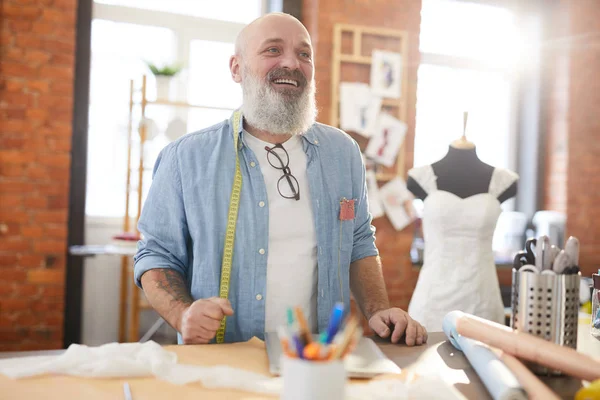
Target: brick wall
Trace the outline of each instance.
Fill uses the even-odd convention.
[[[600,83],[597,78],[600,70],[600,11],[597,1],[591,0],[568,1],[561,0],[554,11],[558,15],[566,16],[565,27],[547,47],[547,60],[555,60],[553,65],[555,72],[551,79],[554,83],[554,89],[549,97],[549,112],[547,116],[550,126],[547,132],[550,136],[548,152],[548,163],[558,165],[554,169],[550,168],[547,180],[549,184],[545,199],[545,207],[565,211],[567,215],[567,234],[579,237],[581,244],[580,262],[584,274],[588,276],[600,267],[600,224],[600,139]]]
[[[421,0],[400,0],[392,2],[384,0],[330,0],[326,1],[304,0],[302,12],[303,22],[309,31],[315,48],[315,61],[317,88],[317,101],[319,109],[319,122],[330,123],[329,119],[331,95],[331,53],[333,38],[333,27],[335,23],[341,23],[390,28],[407,31],[409,35],[409,57],[411,61],[408,66],[409,81],[408,86],[408,129],[405,149],[405,171],[412,167],[413,159],[414,135],[416,112],[416,97],[417,69],[419,62],[419,37]],[[386,216],[373,221],[377,229],[376,240],[380,250],[388,292],[393,305],[407,309],[419,272],[412,265],[409,255],[413,235],[412,225],[397,233]]]
[[[75,46],[76,0],[2,0],[0,18],[1,33],[0,50],[0,309],[0,351],[62,348],[64,308],[64,291],[70,164],[71,134]]]

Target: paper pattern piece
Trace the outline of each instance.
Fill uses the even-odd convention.
[[[369,211],[374,219],[381,217],[385,214],[383,207],[379,188],[378,186],[375,172],[373,170],[369,170],[366,174],[369,207]]]
[[[380,96],[373,95],[369,85],[364,83],[344,82],[340,82],[340,128],[345,131],[355,132],[365,137],[369,137],[373,134],[377,120],[381,107],[382,100]]]
[[[406,184],[402,178],[396,177],[388,182],[380,188],[380,194],[384,209],[394,228],[398,231],[402,230],[412,222],[412,217],[407,212],[405,208],[405,202],[411,199],[411,195],[406,186]]]
[[[386,98],[401,98],[402,57],[401,53],[378,50],[373,50],[372,55],[372,61],[370,79],[372,92],[376,95]]]
[[[375,130],[374,136],[370,139],[364,154],[374,161],[387,167],[392,167],[405,137],[407,129],[407,125],[403,122],[386,113],[379,114],[379,116]]]

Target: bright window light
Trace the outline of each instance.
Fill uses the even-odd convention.
[[[261,15],[262,7],[262,1],[252,0],[167,0],[95,0],[96,2],[111,5],[123,6],[185,15],[197,17],[241,23],[248,23],[257,18]]]
[[[509,10],[494,6],[451,0],[423,0],[421,13],[422,19],[420,35],[420,52],[472,59],[497,67],[510,67],[515,61],[516,55],[515,48],[518,47],[517,33],[514,16]]]

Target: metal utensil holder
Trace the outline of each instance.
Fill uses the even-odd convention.
[[[526,332],[562,346],[577,348],[577,336],[580,282],[581,274],[563,274],[549,275],[530,272],[520,272],[512,268],[512,306],[511,327],[518,331]],[[535,373],[541,375],[561,375],[562,371],[552,370],[535,363],[528,363],[528,367]]]

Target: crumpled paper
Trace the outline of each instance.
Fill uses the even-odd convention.
[[[0,373],[12,379],[17,379],[49,374],[58,374],[92,378],[120,378],[153,376],[173,384],[182,385],[199,381],[205,388],[220,389],[225,388],[270,395],[280,395],[283,385],[283,378],[266,376],[237,368],[221,365],[207,367],[177,363],[177,355],[173,352],[168,351],[154,341],[148,341],[144,343],[111,343],[95,347],[73,344],[62,354],[57,356],[42,356],[24,357],[0,360]],[[372,399],[377,400],[400,399],[450,399],[452,390],[442,381],[429,376],[407,383],[397,379],[381,380],[373,380],[366,383],[347,383],[345,399],[350,400]]]

